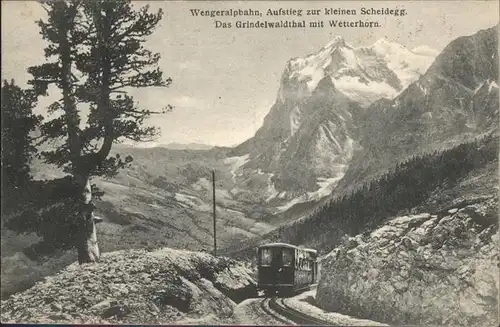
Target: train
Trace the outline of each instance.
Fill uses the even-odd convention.
[[[265,296],[272,296],[276,295],[285,296],[290,296],[309,289],[318,279],[318,254],[316,250],[294,246],[294,245],[283,243],[269,243],[258,246],[257,250],[258,290],[264,292]]]

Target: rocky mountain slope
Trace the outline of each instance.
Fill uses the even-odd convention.
[[[161,248],[153,251],[133,250],[105,253],[99,263],[80,266],[76,262],[54,276],[48,277],[25,292],[19,293],[2,302],[1,318],[3,323],[73,323],[114,324],[124,323],[159,324],[195,324],[200,317],[204,323],[220,324],[228,321],[237,302],[256,293],[255,283],[249,270],[236,261],[222,257],[216,258],[206,253]]]
[[[353,235],[376,228],[388,217],[407,212],[439,212],[459,201],[473,201],[489,197],[498,190],[498,138],[495,134],[490,136],[440,152],[416,157],[409,161],[399,165],[396,169],[360,187],[351,194],[325,202],[311,213],[297,220],[284,224],[263,236],[244,240],[236,246],[225,249],[226,253],[236,257],[247,258],[253,255],[255,246],[268,242],[282,242],[316,248],[323,253],[327,253],[337,246],[346,235]]]
[[[417,54],[399,45],[383,39],[370,46],[355,48],[350,45],[341,37],[337,37],[319,51],[304,58],[295,58],[289,61],[282,75],[280,88],[274,105],[254,137],[235,148],[235,155],[244,156],[246,162],[239,170],[239,181],[260,185],[259,193],[270,203],[282,203],[287,200],[285,205],[281,204],[281,209],[287,209],[293,204],[320,199],[330,193],[347,168],[355,152],[359,147],[358,143],[360,135],[359,123],[364,115],[364,107],[381,98],[391,99],[425,72],[434,59],[434,55],[424,54]],[[260,175],[267,175],[267,180],[254,177],[256,169]]]
[[[460,37],[450,43],[437,57],[426,73],[392,100],[383,99],[374,103],[366,110],[367,116],[360,124],[363,131],[360,141],[363,150],[355,155],[344,178],[339,184],[338,192],[352,190],[352,186],[359,185],[413,155],[450,147],[498,129],[499,104],[498,85],[498,27],[493,27],[470,36]]]
[[[398,324],[466,326],[498,326],[499,263],[498,198],[491,198],[469,205],[462,206],[458,204],[437,215],[426,213],[391,218],[380,227],[371,232],[351,237],[325,257],[322,263],[322,273],[318,288],[317,301],[325,310],[345,312],[358,316]]]

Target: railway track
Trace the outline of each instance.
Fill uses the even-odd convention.
[[[291,321],[299,325],[331,326],[333,323],[310,316],[294,309],[285,304],[283,298],[265,298],[261,303],[261,307],[266,313],[270,315],[275,319],[288,325]],[[283,319],[284,316],[287,319]]]
[[[260,304],[261,309],[267,314],[272,317],[276,320],[286,325],[290,325],[290,321],[277,314],[273,311],[270,308],[270,304],[271,298],[266,298],[262,300]]]

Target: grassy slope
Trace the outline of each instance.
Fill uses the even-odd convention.
[[[124,155],[131,154],[134,158],[133,165],[119,173],[115,178],[107,180],[97,178],[93,181],[106,193],[97,204],[96,214],[104,218],[104,222],[98,225],[98,234],[101,251],[106,252],[125,249],[150,248],[165,246],[198,250],[204,249],[211,250],[213,246],[212,188],[210,180],[212,168],[217,170],[217,209],[218,245],[221,247],[246,238],[264,234],[272,229],[273,225],[259,220],[260,216],[267,214],[266,209],[251,203],[245,203],[229,192],[234,186],[232,182],[231,166],[224,163],[225,149],[216,149],[211,151],[175,150],[161,148],[147,149],[121,148],[120,153]],[[18,235],[2,227],[2,296],[25,289],[44,276],[51,274],[77,259],[74,251],[56,253],[53,257],[35,259],[26,255],[21,251],[40,240],[36,235]],[[61,177],[61,173],[53,167],[34,162],[33,170],[37,179],[51,179]],[[263,214],[252,216],[248,212],[258,212],[263,209]]]

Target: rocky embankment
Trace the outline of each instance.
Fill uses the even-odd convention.
[[[396,217],[388,221],[381,227],[371,232],[347,239],[322,261],[322,273],[317,293],[318,304],[325,310],[343,312],[357,316],[395,324],[474,326],[498,326],[499,252],[498,211],[498,199],[492,198],[473,204],[455,206],[435,214],[422,214]]]
[[[154,251],[132,250],[105,253],[99,263],[80,266],[75,262],[55,275],[44,279],[28,290],[14,295],[2,302],[2,323],[107,323],[188,324],[197,323],[198,319],[206,323],[224,323],[232,314],[233,309],[238,301],[256,294],[256,286],[249,270],[234,260],[222,257],[216,258],[206,253],[163,248]]]

